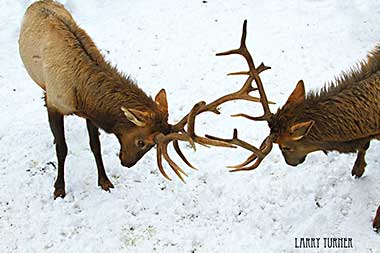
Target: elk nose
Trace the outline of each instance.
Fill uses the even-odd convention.
[[[130,168],[136,164],[136,162],[128,162],[121,160],[121,162],[122,166]]]
[[[286,159],[286,163],[291,166],[296,166],[300,163],[299,162],[291,161],[287,161]]]
[[[130,161],[130,159],[127,159],[129,158],[125,156],[125,153],[121,152],[119,154],[119,158],[121,162],[121,165],[125,167],[131,168],[133,166],[138,162],[136,161]]]
[[[293,160],[287,159],[285,157],[285,160],[287,164],[292,166],[296,166],[304,162],[306,158],[306,156],[302,157],[302,158],[297,160]]]

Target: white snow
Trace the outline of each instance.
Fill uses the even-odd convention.
[[[66,198],[53,200],[53,185],[57,172],[52,163],[56,164],[55,151],[40,88],[29,78],[18,55],[18,31],[24,11],[33,0],[1,0],[0,5],[0,92],[1,96],[0,153],[0,252],[279,252],[303,252],[294,246],[294,237],[351,237],[355,249],[340,249],[335,252],[380,252],[380,236],[372,231],[371,223],[380,199],[379,142],[373,141],[366,157],[368,165],[364,176],[357,180],[351,177],[351,169],[356,156],[331,153],[327,157],[321,152],[310,154],[302,165],[295,168],[287,166],[277,146],[256,171],[242,173],[229,173],[225,166],[243,161],[250,154],[244,150],[208,149],[199,147],[195,153],[184,143],[184,150],[192,163],[199,167],[199,172],[186,168],[189,176],[183,185],[168,168],[172,181],[165,180],[158,170],[153,149],[130,170],[122,167],[117,156],[119,145],[114,136],[101,134],[102,151],[107,173],[116,187],[110,193],[102,191],[97,185],[96,165],[89,148],[85,121],[77,117],[66,117],[66,134],[69,151],[66,164]],[[163,87],[168,93],[170,121],[174,123],[190,110],[193,104],[201,100],[209,101],[241,87],[244,78],[225,76],[227,72],[244,70],[245,62],[237,56],[215,57],[214,53],[238,47],[243,20],[248,18],[248,33],[247,44],[257,64],[263,61],[273,69],[261,74],[269,99],[277,102],[272,111],[283,104],[299,79],[304,79],[307,89],[316,89],[365,57],[380,39],[380,5],[378,0],[360,0],[348,1],[332,0],[264,1],[248,0],[220,1],[214,0],[180,1],[62,0],[80,26],[85,29],[108,59],[125,73],[131,74],[148,94],[154,95]],[[232,102],[222,107],[222,115],[205,114],[198,118],[197,132],[229,137],[234,127],[238,127],[241,138],[258,145],[268,133],[267,124],[229,117],[233,113],[261,114],[260,104]],[[331,252],[323,248],[309,252]]]

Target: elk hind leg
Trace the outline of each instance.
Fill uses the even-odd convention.
[[[355,176],[356,178],[360,178],[363,174],[365,170],[366,165],[367,165],[365,161],[365,155],[368,148],[369,148],[370,142],[368,141],[363,147],[359,149],[355,163],[352,170],[352,176]]]
[[[101,152],[101,147],[99,137],[99,133],[98,129],[91,121],[87,119],[86,122],[89,135],[90,142],[90,146],[95,158],[97,166],[98,174],[98,185],[104,190],[108,191],[111,189],[109,188],[114,188],[113,184],[111,182],[108,178],[105,171],[102,159]]]
[[[55,190],[54,193],[54,199],[59,197],[64,198],[65,196],[64,166],[68,150],[65,139],[64,130],[64,116],[60,113],[53,109],[48,107],[48,114],[49,124],[54,137],[56,149],[56,153],[58,161],[58,173],[57,178],[54,185]]]

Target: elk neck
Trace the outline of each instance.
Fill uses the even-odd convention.
[[[90,67],[90,71],[84,71],[80,78],[82,80],[78,80],[78,87],[76,87],[77,94],[78,114],[81,114],[90,119],[99,127],[110,133],[117,124],[123,124],[133,126],[126,118],[120,108],[123,106],[140,110],[153,112],[159,116],[159,111],[155,102],[140,89],[133,80],[120,74],[115,68],[105,68],[99,65]]]

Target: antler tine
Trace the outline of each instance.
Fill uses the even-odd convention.
[[[169,178],[165,171],[162,164],[162,152],[161,147],[158,146],[157,149],[157,163],[160,171],[163,176],[170,181],[171,181],[171,180],[170,176]]]
[[[209,111],[209,110],[215,112],[219,114],[219,110],[214,106],[207,105],[203,100],[195,105],[191,111],[188,116],[187,131],[187,133],[189,137],[189,141],[195,151],[195,146],[194,142],[196,142],[207,147],[210,146],[218,146],[234,148],[234,146],[222,141],[209,139],[206,136],[206,138],[198,136],[195,133],[195,121],[196,117],[199,113],[200,110]]]
[[[191,168],[197,170],[197,168],[192,165],[187,159],[184,155],[180,148],[179,143],[178,145],[178,140],[174,140],[173,142],[173,146],[175,150],[182,160]]]
[[[259,152],[261,151],[252,145],[238,138],[238,132],[236,128],[235,128],[233,132],[233,137],[230,139],[226,139],[217,137],[210,135],[207,134],[206,137],[210,139],[215,140],[221,141],[239,146],[244,148],[253,152]]]
[[[168,143],[172,140],[166,136],[160,133],[161,134],[157,134],[154,138],[156,143],[158,143],[157,148],[157,163],[160,171],[163,176],[169,180],[171,180],[166,173],[163,167],[162,162],[162,156],[167,161],[169,165],[184,184],[185,182],[181,174],[181,173],[186,176],[188,175],[171,159],[167,153],[167,147]],[[183,140],[187,136],[174,133],[173,134],[169,134],[171,138],[177,137],[177,139],[181,139]],[[183,156],[182,152],[181,153]]]
[[[258,74],[259,74],[264,71],[272,68],[268,66],[265,66],[262,62],[257,69],[256,67],[256,70]],[[229,73],[226,75],[248,75],[251,73],[248,71],[239,71],[241,72],[235,72]]]
[[[229,166],[229,168],[235,168],[234,170],[230,170],[230,172],[244,171],[256,169],[267,155],[269,154],[272,149],[273,145],[273,141],[272,138],[273,138],[270,134],[263,142],[260,147],[260,153],[251,155],[251,156],[245,161],[249,163],[243,163],[239,166]],[[247,167],[243,167],[249,164],[251,162],[255,161],[256,159],[256,162],[252,165]]]
[[[181,173],[186,176],[188,176],[176,163],[172,160],[171,159],[167,153],[167,149],[163,150],[162,154],[165,160],[167,161],[169,165],[180,179],[184,184],[185,182],[181,174]]]
[[[256,70],[253,60],[246,46],[246,42],[247,26],[247,20],[244,20],[242,34],[241,38],[240,47],[237,49],[230,50],[216,54],[217,56],[221,56],[235,54],[242,55],[246,60],[248,64],[250,70]]]
[[[207,146],[208,145],[235,148],[235,146],[231,144],[222,141],[214,140],[210,140],[206,138],[195,135],[191,136],[187,134],[173,133],[166,135],[159,133],[154,138],[154,140],[157,145],[157,163],[160,171],[163,176],[169,180],[171,180],[167,175],[164,170],[162,163],[162,156],[166,160],[169,165],[184,184],[185,182],[182,175],[187,176],[187,175],[170,157],[167,152],[167,147],[169,143],[173,141],[174,148],[177,153],[186,164],[191,168],[196,169],[186,158],[179,147],[178,140],[202,144]]]
[[[273,114],[270,111],[269,104],[273,102],[268,101],[261,79],[259,76],[260,73],[271,68],[266,66],[262,63],[256,68],[252,57],[246,46],[247,24],[247,20],[244,20],[242,35],[240,45],[238,49],[231,50],[224,52],[216,54],[218,56],[222,56],[226,55],[237,54],[243,56],[247,62],[249,67],[249,71],[243,71],[231,73],[228,75],[249,75],[248,79],[242,89],[259,90],[260,97],[260,101],[263,107],[264,113],[261,117],[254,117],[243,114],[237,114],[232,116],[242,116],[252,120],[263,121],[269,121]],[[257,85],[257,88],[252,88],[252,82],[254,79]],[[250,86],[250,88],[247,87]]]
[[[270,135],[263,141],[259,149],[252,145],[238,138],[238,133],[237,129],[234,129],[233,136],[231,139],[224,139],[209,135],[205,135],[210,139],[217,140],[236,145],[253,152],[253,154],[248,157],[244,162],[238,165],[232,166],[228,166],[228,168],[234,168],[234,170],[229,171],[234,172],[244,170],[252,170],[258,167],[262,160],[268,155],[272,148],[273,144],[273,140],[271,139],[275,138],[271,135]],[[256,160],[256,161],[252,166],[246,167],[244,166],[246,166]]]

